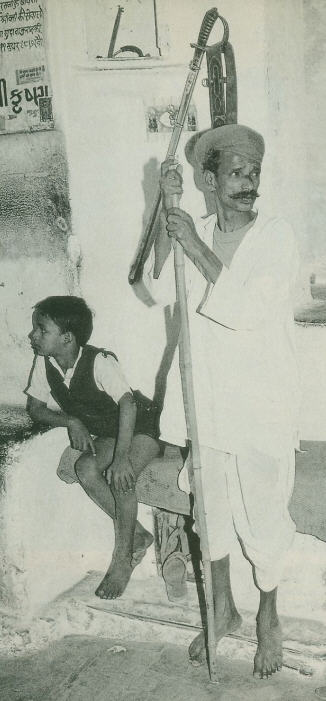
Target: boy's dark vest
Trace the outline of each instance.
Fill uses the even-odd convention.
[[[119,418],[119,407],[108,394],[97,387],[94,377],[94,363],[96,355],[102,352],[117,359],[113,353],[87,344],[83,349],[70,382],[69,389],[64,383],[64,378],[45,356],[46,377],[53,397],[62,410],[69,415],[80,419],[92,435],[116,438],[118,432]]]

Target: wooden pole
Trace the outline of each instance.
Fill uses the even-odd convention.
[[[211,563],[201,476],[201,463],[194,392],[189,322],[185,276],[184,253],[182,246],[174,239],[174,258],[177,298],[180,309],[181,333],[179,347],[180,367],[185,413],[190,446],[193,474],[193,483],[192,488],[194,493],[195,507],[195,513],[200,539],[205,582],[205,595],[207,611],[207,641],[209,670],[211,682],[219,683],[217,669],[215,626]],[[173,207],[179,206],[179,197],[175,195],[171,198]]]

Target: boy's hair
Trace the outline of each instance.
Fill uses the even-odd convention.
[[[50,318],[60,329],[64,333],[69,331],[73,334],[79,346],[84,346],[90,338],[93,328],[93,322],[92,313],[83,298],[72,296],[49,296],[36,304],[34,308],[39,313]]]

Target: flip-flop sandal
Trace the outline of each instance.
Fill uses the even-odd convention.
[[[167,594],[168,599],[172,602],[176,602],[187,597],[187,586],[186,582],[187,578],[187,562],[185,556],[180,552],[173,552],[165,561],[162,568],[162,574],[165,581]]]

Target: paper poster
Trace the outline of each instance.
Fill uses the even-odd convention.
[[[177,101],[168,103],[164,101],[160,104],[149,106],[146,113],[146,128],[149,133],[171,132],[175,126],[179,109],[179,105]],[[195,105],[190,105],[187,114],[183,129],[186,131],[195,131],[198,129],[197,122],[197,114]]]
[[[52,95],[48,72],[45,45],[45,5],[44,0],[0,0],[0,134],[21,131],[53,128]]]

